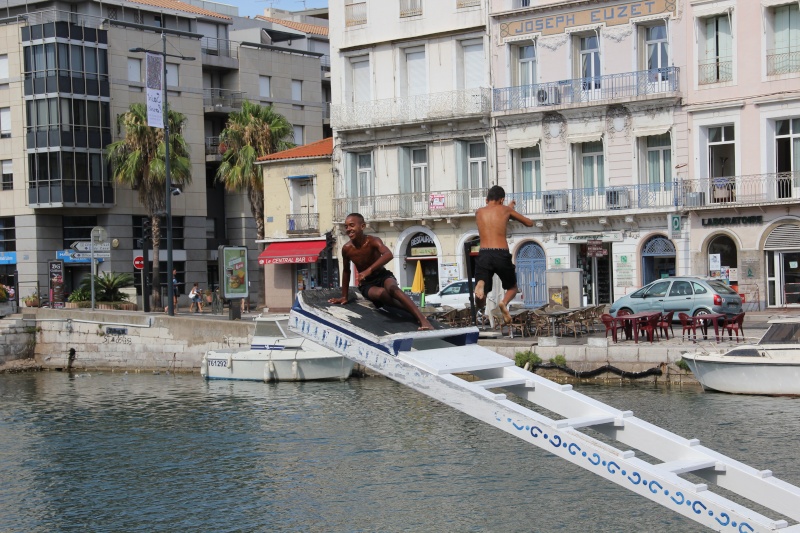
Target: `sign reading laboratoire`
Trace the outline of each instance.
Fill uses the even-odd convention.
[[[671,238],[676,239],[681,238],[682,223],[680,215],[668,215],[668,219]]]
[[[610,232],[577,234],[558,234],[557,241],[560,244],[583,244],[589,241],[616,242],[623,242],[623,235],[621,231],[608,231]]]
[[[147,122],[149,127],[164,128],[163,113],[163,83],[164,57],[158,54],[146,53],[146,90],[147,112]]]
[[[569,28],[578,26],[603,24],[610,26],[625,24],[632,18],[675,12],[677,0],[641,0],[637,1],[601,7],[596,7],[563,13],[545,15],[501,24],[501,38],[507,38],[530,34],[552,35],[562,33]]]
[[[219,264],[219,270],[221,277],[222,297],[226,299],[240,299],[249,297],[249,285],[247,251],[247,247],[238,247],[220,246],[218,250]]]

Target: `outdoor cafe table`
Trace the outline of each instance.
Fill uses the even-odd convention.
[[[695,326],[699,326],[702,330],[704,340],[707,339],[708,323],[711,322],[714,326],[716,342],[720,342],[719,321],[720,318],[725,318],[726,314],[714,313],[710,313],[708,314],[700,314],[692,317],[692,321]]]
[[[619,322],[624,328],[626,339],[630,339],[632,330],[635,343],[638,343],[639,328],[634,326],[640,320],[647,319],[655,315],[660,315],[660,312],[651,312],[643,312],[627,315],[623,315],[615,317],[615,320]]]
[[[548,311],[543,311],[543,315],[549,319],[551,326],[552,332],[552,336],[555,337],[556,335],[556,324],[558,319],[576,311],[576,309],[564,309],[566,310]]]

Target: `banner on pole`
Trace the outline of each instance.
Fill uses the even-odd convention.
[[[146,81],[147,121],[149,126],[164,129],[163,108],[163,81],[164,57],[158,54],[146,53]]]

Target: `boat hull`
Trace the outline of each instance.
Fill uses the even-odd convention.
[[[716,355],[684,354],[684,358],[697,379],[704,387],[723,392],[741,394],[772,395],[800,395],[800,361],[792,361],[786,362],[760,358],[754,362],[753,358],[735,358]]]
[[[260,350],[238,351],[220,351],[208,351],[201,364],[201,374],[207,379],[243,380],[250,381],[299,381],[322,380],[343,380],[350,377],[354,365],[353,361],[336,354],[290,353],[286,350],[278,351]]]

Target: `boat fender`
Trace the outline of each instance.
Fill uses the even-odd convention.
[[[272,378],[272,373],[270,369],[271,361],[264,365],[263,375],[264,377],[264,382],[270,382]]]
[[[292,362],[292,372],[293,380],[298,380],[298,363],[296,360]]]
[[[269,364],[268,362],[269,367],[269,371],[273,379],[277,381],[278,377],[277,377],[275,369],[274,362],[270,359]]]
[[[208,376],[208,364],[207,355],[204,355],[201,361],[201,365],[200,372],[202,377],[204,377],[204,378]]]
[[[228,370],[232,372],[233,370],[233,360],[232,353],[229,353],[227,356],[227,364]]]

